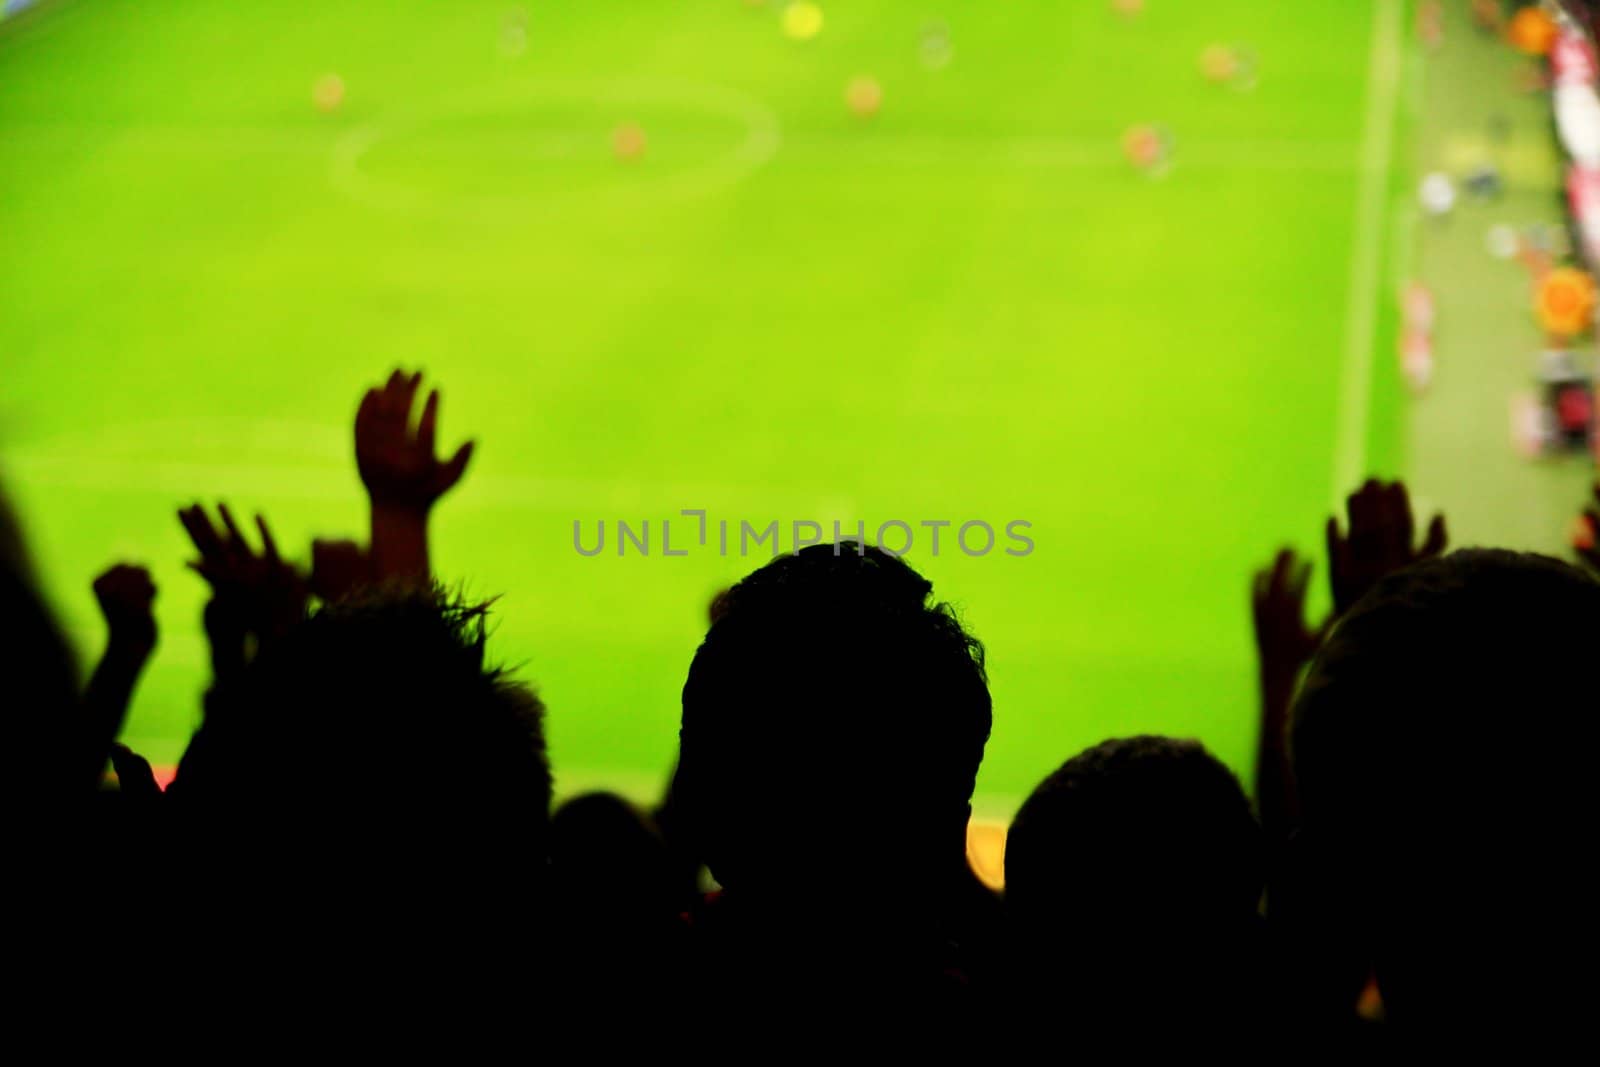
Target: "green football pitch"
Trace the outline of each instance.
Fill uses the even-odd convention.
[[[437,570],[497,603],[496,653],[542,689],[560,788],[655,789],[671,764],[681,684],[713,591],[757,566],[767,549],[662,556],[659,523],[691,508],[732,524],[907,522],[918,536],[909,557],[987,644],[996,711],[978,805],[1000,815],[1044,773],[1089,742],[1141,731],[1198,736],[1241,772],[1251,764],[1254,694],[1247,574],[1285,540],[1313,548],[1340,476],[1392,463],[1379,423],[1395,418],[1370,352],[1383,345],[1405,17],[1399,1],[1151,0],[1131,19],[1103,0],[1017,0],[989,5],[871,0],[825,3],[822,32],[803,42],[784,36],[778,7],[727,0],[550,4],[493,2],[278,3],[56,0],[0,26],[0,459],[50,591],[88,657],[102,638],[88,583],[111,560],[148,561],[160,586],[161,647],[124,732],[129,744],[170,764],[196,721],[207,659],[198,623],[203,598],[174,509],[218,498],[269,515],[283,545],[364,531],[349,425],[360,391],[395,365],[422,368],[444,388],[443,437],[480,441],[472,471],[435,516]],[[946,534],[935,557],[922,522],[1031,522],[1032,554],[964,556]],[[572,528],[651,520],[652,553],[580,555]],[[1197,61],[1212,42],[1246,44],[1259,62],[1253,90],[1208,84]],[[1172,167],[1156,178],[1122,158],[1123,132],[1142,122],[1171,130]],[[845,106],[855,78],[877,79],[883,106],[868,119]],[[631,122],[648,141],[637,160],[614,155],[613,132]],[[346,89],[336,110],[313,106],[313,85],[332,72]],[[285,733],[313,743],[319,725],[284,708]],[[949,54],[928,50],[934,20],[945,24]]]

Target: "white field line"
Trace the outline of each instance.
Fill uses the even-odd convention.
[[[1355,243],[1351,258],[1345,319],[1343,359],[1330,497],[1336,514],[1344,497],[1365,476],[1367,435],[1373,378],[1375,334],[1382,276],[1385,207],[1393,159],[1393,140],[1402,62],[1402,3],[1398,0],[1377,0],[1374,16],[1360,162],[1360,180],[1354,223]]]
[[[1127,170],[1128,164],[1115,137],[1006,135],[990,137],[895,134],[867,140],[838,138],[833,133],[800,129],[781,133],[783,153],[801,158],[908,167],[1003,167],[1052,170]],[[6,127],[7,150],[19,153],[76,149],[95,136],[115,134],[118,152],[207,156],[253,154],[318,156],[330,151],[328,130],[304,126],[104,123],[17,121]],[[1179,140],[1174,165],[1179,170],[1350,173],[1357,169],[1348,140],[1251,139]],[[530,160],[580,159],[604,149],[604,139],[592,127],[544,126],[527,135],[524,153]],[[343,166],[389,135],[384,128],[367,125],[337,140]],[[759,152],[777,151],[777,132],[757,129]]]

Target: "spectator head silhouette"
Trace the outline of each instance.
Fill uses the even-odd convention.
[[[496,848],[513,864],[544,855],[551,782],[543,741],[542,706],[533,692],[485,664],[485,608],[461,604],[432,589],[392,584],[327,606],[262,649],[233,692],[219,693],[178,775],[178,795],[263,830],[289,834],[295,848],[315,848],[323,860],[353,872],[361,869],[364,849],[379,849],[383,861],[435,869],[442,853],[478,854]]]
[[[1306,846],[1341,883],[1331,899],[1341,927],[1363,931],[1391,1023],[1523,1017],[1521,1008],[1552,1013],[1562,990],[1546,954],[1574,939],[1591,908],[1579,898],[1594,886],[1576,844],[1593,824],[1592,780],[1600,583],[1556,559],[1499,550],[1467,550],[1413,565],[1380,581],[1337,625],[1314,661],[1296,704],[1292,738],[1294,764],[1302,799]]]
[[[617,794],[593,791],[573,798],[561,805],[552,817],[550,849],[554,886],[562,914],[598,917],[618,935],[635,936],[638,927],[675,918],[682,900],[675,881],[675,870],[665,841],[648,816]]]
[[[1171,942],[1221,935],[1236,936],[1256,916],[1263,880],[1260,829],[1236,777],[1197,742],[1152,735],[1105,741],[1070,759],[1038,786],[1020,808],[1008,836],[1005,857],[1007,908],[1013,923],[1039,943],[1083,942],[1103,931],[1125,945],[1143,938]]]
[[[1065,1001],[1079,1006],[1085,1027],[1118,1027],[1132,1015],[1191,1019],[1212,1027],[1235,1027],[1258,992],[1259,906],[1264,877],[1261,831],[1236,777],[1197,742],[1150,735],[1105,741],[1070,759],[1035,789],[1018,812],[1005,846],[1006,906],[1015,1004],[1025,1025],[1052,1025]]]
[[[676,797],[713,875],[728,889],[768,895],[811,894],[847,868],[866,892],[922,887],[965,868],[965,831],[974,781],[992,723],[982,646],[963,629],[949,606],[931,600],[932,585],[903,561],[878,549],[848,543],[811,546],[756,570],[721,596],[719,612],[693,660],[685,686]]]

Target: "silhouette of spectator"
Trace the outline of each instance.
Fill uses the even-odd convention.
[[[10,997],[16,1019],[72,1026],[107,1006],[84,979],[85,969],[106,953],[108,927],[124,915],[155,917],[155,887],[144,879],[129,876],[148,852],[143,815],[116,793],[98,791],[135,683],[155,644],[155,625],[149,609],[155,592],[148,574],[138,567],[116,565],[98,578],[93,587],[109,627],[105,652],[82,693],[76,656],[38,586],[20,525],[0,492],[0,614],[6,637],[0,644],[0,707],[5,711],[4,752],[6,759],[7,963],[14,974],[27,976]],[[127,1006],[135,994],[126,991],[114,999]],[[114,885],[115,904],[108,903],[108,883]]]
[[[80,695],[77,658],[38,589],[23,533],[4,495],[0,493],[0,617],[5,620],[8,634],[0,649],[6,679],[7,741],[15,747],[7,780],[19,800],[29,801],[37,814],[48,814],[48,805],[85,799],[97,790],[136,683],[156,645],[157,633],[152,608],[156,590],[147,570],[133,565],[115,565],[95,579],[93,590],[107,624],[108,639],[103,654]]]
[[[392,586],[389,597],[366,595],[365,626],[374,626],[373,604],[392,603],[395,617],[422,621],[436,611],[445,631],[456,628],[455,641],[482,649],[482,610],[447,603],[433,591],[427,525],[435,503],[460,481],[474,448],[470,441],[444,462],[435,456],[440,392],[430,390],[415,428],[410,417],[423,376],[395,369],[384,385],[366,391],[353,421],[356,464],[369,496],[372,544],[368,550],[351,541],[315,540],[311,573],[306,576],[280,554],[265,518],[255,517],[263,549],[254,551],[226,505],[218,505],[216,524],[199,504],[180,510],[178,516],[200,557],[188,565],[207,581],[213,594],[205,609],[204,620],[211,649],[214,683],[206,703],[221,703],[240,703],[234,693],[252,656],[271,646],[303,622],[313,593],[329,604],[360,598],[378,584]],[[208,762],[192,758],[203,752],[216,732],[201,729],[190,744],[188,785]],[[461,627],[474,619],[479,631],[474,642]],[[424,590],[420,598],[400,595],[403,586]],[[331,612],[326,618],[343,620],[344,612]]]
[[[1008,835],[1005,859],[1006,901],[1014,1006],[1030,1024],[1111,1030],[1137,1019],[1164,1026],[1179,1023],[1218,1029],[1242,1028],[1260,1005],[1263,944],[1259,908],[1263,884],[1262,833],[1235,776],[1195,741],[1140,736],[1103,742],[1073,757],[1040,784],[1021,807]],[[1060,1021],[1064,1005],[1073,1012],[1070,1024]]]
[[[567,915],[591,910],[614,921],[619,928],[646,928],[679,915],[665,842],[647,815],[614,793],[594,792],[575,797],[562,804],[551,818],[551,863],[555,885]]]
[[[677,765],[674,761],[661,797],[652,812],[653,822],[667,846],[676,872],[675,877],[680,913],[688,913],[696,907],[707,870],[698,844],[693,838],[691,825],[682,815],[682,806],[677,796]],[[706,604],[706,627],[714,625],[725,611],[729,589],[723,587],[716,590]]]
[[[1293,756],[1302,799],[1304,859],[1295,891],[1298,961],[1322,1017],[1338,1021],[1366,974],[1375,974],[1390,1031],[1477,1034],[1505,1026],[1532,1037],[1584,1021],[1593,980],[1576,975],[1558,959],[1582,958],[1592,945],[1592,867],[1581,844],[1592,826],[1596,619],[1600,619],[1600,584],[1557,559],[1495,550],[1468,550],[1420,562],[1382,579],[1341,619],[1318,654],[1298,699],[1293,722]]]
[[[521,975],[542,935],[550,776],[544,749],[541,705],[532,692],[485,663],[485,610],[418,586],[389,586],[325,607],[263,648],[234,683],[218,687],[169,792],[181,821],[191,891],[205,902],[227,905],[210,916],[244,942],[227,941],[229,955],[260,964],[302,954],[336,963],[339,970],[306,978],[313,984],[336,973],[430,988],[449,983],[463,959],[498,960]],[[223,974],[238,963],[212,960]]]
[[[1271,566],[1256,573],[1252,586],[1252,619],[1257,648],[1262,709],[1256,776],[1256,796],[1269,847],[1277,856],[1299,822],[1298,801],[1289,764],[1288,729],[1290,707],[1299,679],[1334,620],[1358,601],[1377,580],[1416,561],[1438,556],[1447,546],[1448,535],[1442,514],[1431,519],[1423,545],[1415,546],[1415,523],[1405,485],[1368,480],[1346,499],[1347,529],[1342,530],[1336,515],[1327,519],[1326,538],[1334,614],[1313,628],[1306,623],[1305,606],[1312,565],[1287,548],[1279,552]]]
[[[903,561],[876,549],[849,543],[811,547],[761,567],[719,598],[715,621],[695,656],[685,685],[675,805],[724,892],[695,918],[695,944],[703,980],[718,994],[771,1005],[832,999],[841,1006],[869,994],[881,1005],[910,990],[958,990],[992,935],[994,899],[974,878],[964,859],[969,800],[992,721],[981,645],[963,629],[948,606],[931,601],[932,586]]]
[[[264,519],[257,519],[262,549],[253,548],[224,505],[217,524],[198,506],[179,512],[200,556],[191,566],[213,587],[205,617],[216,675],[203,719],[170,789],[189,854],[185,865],[208,903],[250,901],[242,913],[219,907],[211,914],[220,927],[247,941],[246,959],[302,951],[357,970],[366,980],[431,988],[457,981],[463,958],[498,959],[527,978],[530,949],[544,937],[550,774],[544,751],[542,706],[532,692],[485,662],[485,606],[464,603],[438,590],[429,576],[426,524],[432,504],[460,478],[470,447],[443,463],[432,456],[439,399],[432,393],[415,431],[408,418],[420,377],[395,374],[384,388],[368,392],[356,421],[357,458],[374,507],[371,554],[349,543],[323,542],[313,548],[320,572],[309,579],[280,555]],[[326,602],[316,614],[306,615],[314,586]],[[202,936],[189,945],[202,956],[214,947]]]
[[[674,967],[681,960],[679,918],[685,903],[680,870],[662,835],[649,817],[618,795],[598,792],[579,795],[560,806],[551,819],[550,840],[552,914],[558,917],[553,930],[554,949],[568,998],[597,997],[613,1003],[624,996],[660,999],[677,977]]]

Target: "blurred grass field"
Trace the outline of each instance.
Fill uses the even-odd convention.
[[[396,364],[423,368],[444,387],[443,436],[480,439],[475,468],[435,519],[438,570],[499,601],[496,650],[543,689],[561,789],[600,783],[649,792],[670,766],[681,684],[711,592],[759,563],[700,551],[685,558],[581,557],[572,548],[573,521],[660,520],[692,507],[732,521],[1030,520],[1037,548],[1030,557],[910,554],[988,645],[996,715],[979,805],[1000,812],[1064,757],[1105,736],[1154,731],[1200,736],[1237,769],[1249,769],[1255,697],[1245,579],[1281,541],[1313,545],[1331,497],[1349,330],[1367,325],[1380,280],[1362,271],[1363,192],[1387,206],[1392,183],[1371,152],[1393,133],[1379,74],[1397,62],[1401,3],[1150,0],[1141,18],[1118,17],[1107,0],[1022,0],[990,6],[863,0],[825,5],[824,31],[803,44],[781,34],[777,8],[730,0],[527,5],[525,49],[507,49],[508,2],[258,3],[55,0],[0,26],[0,458],[56,602],[91,655],[100,638],[88,580],[114,558],[149,561],[159,581],[162,644],[124,735],[159,763],[174,760],[195,720],[206,659],[177,505],[219,499],[270,515],[283,545],[364,530],[348,425],[361,390]],[[1259,56],[1259,87],[1247,93],[1205,83],[1196,60],[1211,42],[1243,42]],[[1171,173],[1153,180],[1127,166],[1118,141],[1135,122],[1163,122],[1177,138]],[[882,84],[882,112],[864,121],[845,108],[845,85],[861,74]],[[947,24],[954,59],[937,71],[922,64],[918,38],[933,19]],[[611,131],[629,121],[646,131],[648,151],[630,164],[612,156]],[[312,106],[313,83],[333,71],[347,88],[337,112]],[[318,728],[283,712],[310,745]]]

